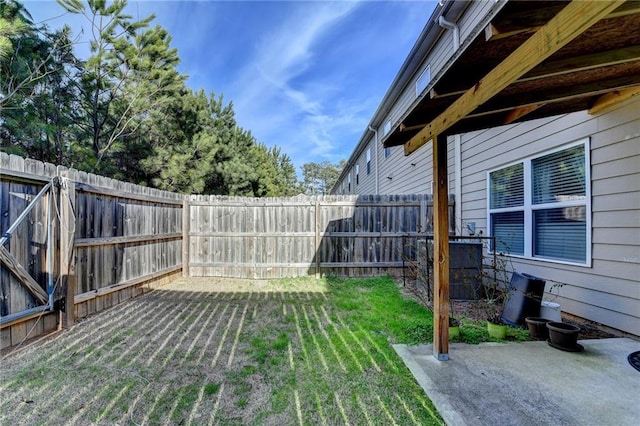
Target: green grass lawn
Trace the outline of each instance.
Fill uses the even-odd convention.
[[[394,282],[387,277],[372,279],[294,279],[237,286],[211,279],[179,281],[91,317],[61,335],[4,359],[0,368],[0,424],[186,424],[199,425],[216,424],[313,425],[358,424],[418,425],[443,424],[440,416],[389,344],[393,343],[422,344],[432,339],[432,314],[412,300],[401,296]]]

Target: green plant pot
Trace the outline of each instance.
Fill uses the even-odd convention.
[[[496,324],[489,322],[487,322],[487,329],[490,337],[491,337],[504,340],[505,339],[506,339],[507,330],[507,326],[503,324]]]
[[[460,334],[460,327],[458,326],[449,326],[449,339],[455,339],[459,338]]]

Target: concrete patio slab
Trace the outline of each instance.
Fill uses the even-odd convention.
[[[640,342],[627,338],[579,340],[585,351],[578,353],[564,352],[549,346],[546,342],[488,343],[477,345],[454,343],[450,345],[449,361],[437,361],[432,354],[432,345],[413,346],[393,345],[396,351],[435,405],[448,425],[517,425],[521,426],[536,425],[640,425],[640,373],[626,361],[629,354],[640,349]]]

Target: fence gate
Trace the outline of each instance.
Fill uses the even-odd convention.
[[[58,227],[57,216],[58,207],[56,203],[58,178],[46,178],[16,171],[3,170],[0,185],[1,210],[0,215],[0,322],[3,344],[9,343],[13,345],[28,337],[32,328],[47,329],[55,328],[57,324],[57,311],[58,305],[55,301],[56,275],[59,271],[56,247],[57,243],[55,231]],[[32,316],[34,321],[24,322],[25,318]],[[45,313],[48,319],[40,321]]]

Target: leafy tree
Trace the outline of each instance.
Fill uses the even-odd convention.
[[[250,159],[257,173],[257,178],[253,183],[253,196],[266,197],[292,196],[301,193],[302,189],[298,181],[294,167],[289,156],[282,153],[280,147],[275,147],[269,148],[262,144],[258,144],[254,146],[250,155]]]
[[[302,167],[303,175],[303,184],[308,195],[327,194],[336,183],[345,164],[344,160],[337,164],[334,164],[328,161],[324,161],[319,163],[313,162],[304,164]]]
[[[4,61],[13,53],[14,47],[14,38],[29,29],[32,24],[32,19],[30,15],[26,10],[23,5],[15,0],[0,0],[0,61]]]
[[[186,89],[179,97],[175,97],[167,108],[164,114],[153,116],[153,124],[150,128],[149,136],[153,146],[153,153],[142,161],[142,167],[151,177],[153,186],[161,189],[189,193],[203,193],[205,186],[205,178],[215,157],[215,143],[218,138],[211,135],[206,135],[205,129],[210,126],[210,118],[208,100],[203,91],[196,93]]]
[[[278,172],[275,176],[276,187],[277,189],[272,196],[293,196],[304,192],[302,186],[298,181],[295,168],[290,157],[286,154],[282,153],[280,147],[273,147],[270,151],[271,156],[276,165]]]
[[[0,62],[0,145],[4,151],[14,153],[60,164],[69,164],[70,140],[69,130],[75,118],[73,103],[75,98],[75,85],[72,75],[76,60],[72,52],[72,44],[70,40],[70,31],[67,27],[52,33],[46,26],[38,27],[31,23],[30,15],[18,2],[0,2],[0,15],[5,19],[20,19],[25,25],[25,30],[11,38],[12,46],[11,54]]]
[[[222,96],[205,95],[204,91],[194,92],[187,90],[180,97],[180,103],[175,100],[167,110],[171,114],[162,114],[162,122],[156,122],[150,134],[154,146],[152,154],[142,162],[144,170],[152,177],[152,185],[167,190],[201,194],[252,196],[271,196],[292,195],[297,189],[295,170],[288,156],[282,154],[279,148],[270,149],[256,142],[251,133],[238,126],[232,104],[225,104]]]
[[[232,103],[225,104],[222,96],[206,95],[202,90],[195,92],[185,87],[185,78],[177,70],[179,59],[176,49],[170,47],[172,37],[160,26],[150,27],[153,15],[137,22],[125,13],[127,0],[57,0],[69,12],[84,16],[91,27],[91,56],[83,62],[75,58],[69,27],[51,33],[46,26],[36,27],[25,8],[15,0],[0,0],[0,141],[2,150],[138,183],[152,185],[163,189],[192,193],[256,196],[294,195],[301,190],[290,158],[277,147],[269,148],[257,142],[250,132],[237,125]]]
[[[94,158],[89,159],[85,167],[109,174],[109,166],[100,167],[104,157],[122,150],[122,136],[134,130],[139,123],[137,114],[145,114],[138,106],[139,92],[131,91],[132,81],[135,77],[136,55],[139,51],[135,45],[136,33],[147,27],[153,16],[135,22],[124,11],[127,4],[127,0],[114,0],[108,6],[106,0],[87,0],[87,8],[81,0],[58,0],[59,4],[69,12],[84,16],[90,24],[92,38],[90,42],[91,57],[82,64],[79,85],[81,95],[79,101],[82,111],[88,119],[80,123],[82,141],[90,140]]]
[[[154,125],[166,119],[167,108],[171,106],[174,98],[179,97],[184,90],[184,76],[179,74],[176,68],[179,62],[177,50],[170,47],[171,37],[165,29],[159,26],[136,34],[132,44],[128,49],[126,62],[130,68],[130,73],[124,84],[123,94],[113,101],[113,112],[118,121],[115,129],[117,133],[112,135],[110,151],[108,156],[110,160],[108,165],[112,167],[111,174],[119,178],[138,182],[148,179],[140,165],[140,161],[152,154],[154,141],[148,137]]]

